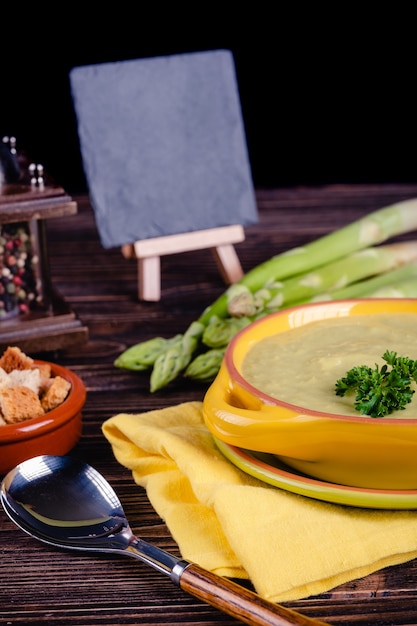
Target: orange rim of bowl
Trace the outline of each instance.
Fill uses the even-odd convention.
[[[39,417],[31,418],[18,423],[4,425],[0,426],[0,445],[29,439],[35,436],[40,436],[63,425],[77,416],[80,412],[85,403],[86,397],[86,389],[85,385],[78,375],[66,368],[57,364],[40,360],[35,360],[33,364],[38,365],[47,364],[51,366],[51,370],[54,376],[58,375],[65,379],[71,383],[71,388],[67,397],[61,405]]]
[[[262,325],[267,318],[287,316],[293,312],[305,308],[316,308],[327,306],[334,308],[364,304],[376,305],[377,303],[390,302],[394,307],[396,303],[402,310],[407,303],[415,305],[417,316],[417,298],[404,298],[396,299],[374,298],[370,299],[364,298],[362,299],[354,299],[327,301],[295,305],[267,315],[253,322],[238,332],[232,339],[228,345],[224,356],[224,360],[231,380],[236,382],[247,391],[267,404],[292,410],[298,413],[315,416],[321,416],[349,422],[377,423],[381,425],[386,424],[417,424],[417,418],[375,418],[362,415],[351,416],[314,410],[280,400],[262,391],[246,380],[240,372],[234,361],[234,353],[237,345],[245,335],[252,331],[255,326]]]

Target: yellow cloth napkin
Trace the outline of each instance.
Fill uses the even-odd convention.
[[[180,549],[182,556],[220,575],[239,578],[249,578],[259,594],[272,602],[280,602],[304,598],[327,591],[342,583],[364,576],[381,568],[413,559],[417,556],[417,511],[370,510],[321,502],[267,485],[241,471],[222,456],[204,423],[201,402],[190,402],[137,415],[119,414],[103,423],[103,433],[112,446],[115,457],[124,466],[132,470],[134,481],[146,489],[150,501],[161,518],[165,521]]]

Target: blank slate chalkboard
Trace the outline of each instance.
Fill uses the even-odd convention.
[[[214,50],[80,66],[72,69],[69,76],[84,170],[101,242],[104,248],[120,246],[140,240],[237,224],[246,225],[258,222],[258,218],[233,56],[229,50]]]

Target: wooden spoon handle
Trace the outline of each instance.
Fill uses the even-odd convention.
[[[307,626],[325,626],[325,623],[305,616],[290,609],[263,599],[255,593],[241,586],[226,578],[220,577],[206,570],[195,564],[190,564],[182,573],[178,584],[184,591],[247,624],[261,626],[286,626],[290,625]]]

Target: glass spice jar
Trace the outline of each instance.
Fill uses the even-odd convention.
[[[0,224],[0,322],[17,315],[27,313],[36,303],[39,296],[39,287],[36,267],[38,263],[38,258],[35,252],[32,239],[30,225],[27,221],[17,223]]]

